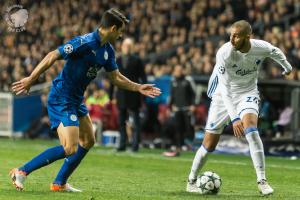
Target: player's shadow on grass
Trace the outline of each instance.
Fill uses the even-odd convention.
[[[28,190],[18,191],[15,189],[14,188],[8,189],[3,188],[2,190],[1,188],[1,194],[6,194],[4,193],[10,194],[15,192],[16,193],[21,194],[26,196],[27,195],[44,195],[49,193],[51,191],[46,191],[32,190]]]
[[[28,190],[18,191],[13,188],[11,189],[1,189],[1,194],[5,194],[6,193],[10,195],[11,195],[12,192],[16,192],[14,193],[19,194],[25,197],[28,196],[33,196],[54,195],[70,195],[70,196],[78,194],[79,193],[63,192],[55,192],[48,190]],[[0,198],[1,200],[1,196]]]

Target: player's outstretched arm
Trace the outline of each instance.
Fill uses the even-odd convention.
[[[269,54],[267,56],[274,60],[275,61],[279,64],[281,65],[284,70],[282,73],[282,75],[289,75],[291,73],[292,69],[292,67],[290,63],[288,62],[286,57],[282,51],[282,50],[277,47],[274,46],[269,43],[267,43],[268,49],[267,53]]]
[[[18,95],[24,93],[29,93],[30,88],[34,82],[35,81],[38,79],[41,74],[47,70],[50,66],[54,64],[55,61],[61,58],[61,55],[58,50],[54,50],[54,51],[49,52],[44,58],[37,66],[33,71],[30,76],[24,78],[19,81],[13,83],[12,86],[12,91]]]
[[[130,91],[139,92],[144,95],[149,97],[153,98],[160,95],[161,93],[160,89],[153,86],[155,85],[151,84],[139,84],[131,81],[120,73],[119,70],[115,70],[113,71],[108,73],[109,78],[112,82],[115,85],[123,89],[130,90]]]

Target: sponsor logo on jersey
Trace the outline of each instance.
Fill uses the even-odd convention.
[[[88,78],[95,78],[97,75],[97,73],[100,69],[101,68],[97,65],[93,65],[95,66],[90,67],[86,75]]]
[[[235,64],[231,67],[234,68],[239,67]]]
[[[240,69],[236,71],[236,74],[242,76],[248,75],[253,73],[257,71],[257,69],[258,68],[254,67],[251,69]]]

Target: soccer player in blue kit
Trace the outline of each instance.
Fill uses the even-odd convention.
[[[23,190],[26,177],[32,172],[57,160],[65,158],[64,162],[54,181],[50,186],[50,190],[55,191],[81,192],[81,190],[75,188],[68,184],[67,180],[83,159],[95,142],[95,138],[93,133],[91,120],[89,116],[88,111],[83,101],[84,92],[87,86],[96,76],[98,71],[103,67],[106,71],[112,83],[121,88],[137,92],[152,98],[160,95],[160,90],[151,84],[139,84],[131,81],[121,74],[115,61],[115,54],[112,45],[122,34],[128,21],[124,15],[115,9],[110,9],[105,11],[101,19],[100,26],[95,32],[76,37],[65,44],[52,51],[39,63],[30,76],[12,84],[12,90],[18,95],[22,93],[28,93],[33,83],[44,72],[58,60],[63,58],[66,62],[63,69],[54,80],[48,99],[48,111],[52,129],[56,129],[61,143],[61,145],[50,148],[46,150],[22,166],[11,170],[10,174],[13,183],[17,190]]]

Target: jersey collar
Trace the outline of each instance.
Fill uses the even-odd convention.
[[[101,39],[99,33],[99,29],[98,29],[94,32],[94,36],[99,42],[100,45],[101,43]]]

